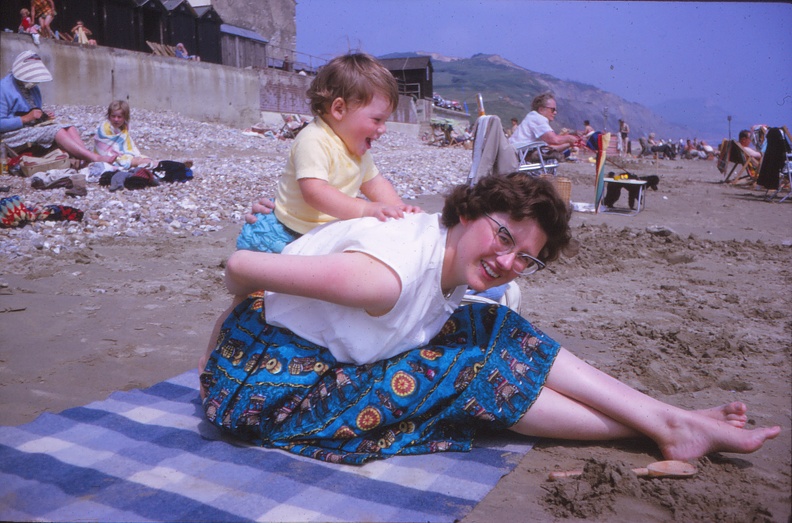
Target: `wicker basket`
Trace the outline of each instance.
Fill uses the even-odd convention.
[[[549,180],[553,185],[561,198],[567,205],[571,205],[571,194],[572,184],[570,179],[565,177],[548,175],[542,175],[539,177]]]

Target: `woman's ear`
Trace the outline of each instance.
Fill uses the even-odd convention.
[[[336,120],[341,120],[347,111],[347,105],[344,99],[340,97],[337,97],[331,102],[329,110],[329,115]]]

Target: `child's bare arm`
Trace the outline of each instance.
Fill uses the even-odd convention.
[[[347,196],[324,180],[312,178],[304,178],[299,180],[300,188],[304,199],[309,206],[338,219],[349,219],[372,216],[384,221],[388,217],[400,217],[404,214],[394,206],[383,203],[364,200]]]
[[[418,213],[423,212],[421,208],[417,206],[405,204],[398,195],[391,183],[381,175],[377,175],[376,177],[366,182],[361,185],[361,191],[370,201],[380,203],[385,205],[386,216],[399,218],[403,217],[403,213]],[[388,213],[388,209],[397,209],[397,214]]]

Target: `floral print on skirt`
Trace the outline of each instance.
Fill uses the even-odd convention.
[[[203,405],[208,420],[222,429],[253,443],[331,462],[358,464],[399,454],[420,454],[444,451],[469,451],[477,427],[505,429],[517,422],[536,400],[560,346],[510,309],[495,305],[475,304],[458,308],[431,343],[383,361],[361,366],[338,363],[329,350],[308,341],[286,329],[266,324],[263,295],[256,293],[240,304],[224,322],[217,344],[201,377],[201,385],[206,394]]]

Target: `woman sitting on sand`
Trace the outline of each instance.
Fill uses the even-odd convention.
[[[570,247],[569,211],[548,181],[516,174],[486,177],[472,187],[459,186],[447,197],[442,215],[416,214],[383,223],[370,218],[333,222],[302,236],[279,255],[239,250],[228,260],[226,282],[230,291],[239,296],[252,294],[227,317],[215,348],[201,360],[201,386],[206,417],[221,428],[247,440],[328,461],[354,464],[394,455],[469,450],[477,428],[509,429],[524,435],[581,440],[607,440],[645,435],[656,441],[666,459],[690,460],[714,451],[753,452],[780,432],[780,427],[746,430],[746,406],[737,402],[704,411],[685,411],[651,398],[584,363],[508,308],[480,304],[458,307],[467,287],[480,291],[538,271]]]
[[[0,138],[9,147],[22,150],[34,145],[47,149],[55,145],[63,149],[72,156],[86,162],[101,162],[112,163],[117,156],[111,153],[104,155],[91,152],[86,148],[79,131],[74,126],[55,122],[53,113],[42,111],[42,94],[37,84],[52,81],[52,75],[44,65],[40,56],[34,51],[28,50],[18,54],[12,65],[11,72],[0,80]]]

